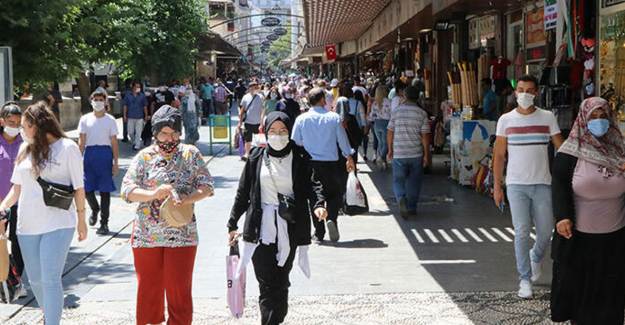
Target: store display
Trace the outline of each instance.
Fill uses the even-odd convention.
[[[468,62],[462,62],[457,64],[460,71],[461,80],[462,98],[462,103],[463,107],[475,107],[479,105],[478,96],[478,89],[475,66]]]
[[[459,70],[454,66],[447,72],[451,90],[451,100],[455,109],[461,108],[462,104],[462,98],[461,79]]]

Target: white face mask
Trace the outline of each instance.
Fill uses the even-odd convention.
[[[530,107],[534,105],[534,100],[535,96],[529,93],[518,93],[517,96],[517,103],[519,107],[526,110],[530,108]]]
[[[105,108],[105,102],[101,101],[92,101],[91,104],[93,108],[94,111],[99,112],[103,111]]]
[[[284,149],[288,144],[290,140],[288,135],[269,135],[268,138],[268,143],[271,148],[277,151],[280,151]]]
[[[20,132],[20,129],[18,128],[11,127],[5,126],[4,129],[4,133],[6,133],[9,137],[13,138],[17,136]]]
[[[293,97],[294,96],[290,93],[285,93],[284,96],[286,99],[292,99]]]
[[[31,144],[34,142],[34,139],[26,135],[24,129],[20,130],[20,134],[22,138],[26,143]]]

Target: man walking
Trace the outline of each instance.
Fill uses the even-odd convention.
[[[127,94],[124,99],[123,114],[123,121],[128,124],[128,131],[134,151],[140,150],[142,145],[142,140],[141,136],[145,122],[149,117],[146,97],[141,91],[141,84],[138,82],[134,82],[132,86],[132,92]]]
[[[229,89],[225,87],[220,78],[218,78],[216,82],[216,86],[214,92],[214,99],[215,103],[216,113],[222,115],[226,114],[228,110],[228,106],[227,102],[228,96],[232,94]]]
[[[501,116],[497,124],[496,141],[494,151],[494,200],[496,205],[503,209],[504,201],[503,179],[504,165],[508,154],[506,182],[507,191],[512,217],[512,221],[515,231],[515,239],[514,243],[517,268],[520,280],[518,296],[522,298],[531,298],[533,294],[531,281],[537,281],[541,274],[541,269],[546,249],[550,242],[554,224],[552,208],[551,179],[549,164],[548,148],[551,140],[557,150],[563,142],[556,119],[552,113],[534,106],[534,99],[538,92],[538,82],[533,76],[524,76],[519,79],[516,92],[518,106],[512,111]],[[530,231],[532,227],[532,220],[536,229],[536,242],[530,250]]]
[[[387,128],[388,160],[392,161],[393,179],[393,188],[395,196],[399,204],[400,214],[403,218],[415,217],[421,188],[424,168],[428,166],[430,159],[430,127],[427,113],[417,105],[419,94],[417,87],[410,86],[405,89],[405,102],[399,105],[396,109],[391,111],[391,117]]]
[[[326,198],[328,214],[327,223],[330,240],[334,242],[338,241],[340,237],[337,221],[338,213],[343,201],[344,184],[341,183],[342,175],[346,166],[347,173],[355,170],[355,165],[351,155],[355,152],[351,147],[345,131],[341,124],[341,117],[337,113],[326,110],[326,90],[318,87],[311,90],[308,95],[308,102],[312,108],[298,117],[294,123],[292,138],[298,146],[303,146],[311,157],[311,167],[323,186],[324,195]],[[323,222],[313,218],[313,222],[315,226],[315,234],[312,239],[318,243],[323,241],[326,229]],[[345,167],[340,165],[337,144],[340,149],[341,154],[348,160]]]
[[[251,144],[254,134],[259,134],[259,127],[261,123],[261,117],[263,109],[263,98],[261,94],[259,94],[260,89],[258,84],[253,80],[248,87],[249,91],[241,100],[239,111],[239,122],[237,127],[240,129],[243,128],[244,130],[243,134],[245,143],[245,155],[241,158],[246,161],[251,148]]]

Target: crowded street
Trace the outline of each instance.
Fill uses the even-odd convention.
[[[625,37],[625,0],[113,0],[25,1],[8,4],[0,17],[0,195],[0,325],[124,325],[259,324],[263,325],[518,324],[623,325],[625,320]]]

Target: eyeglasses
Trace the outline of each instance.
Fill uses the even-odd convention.
[[[158,133],[156,137],[160,140],[165,140],[167,139],[176,140],[180,137],[181,133],[179,132],[164,132],[162,131]]]

